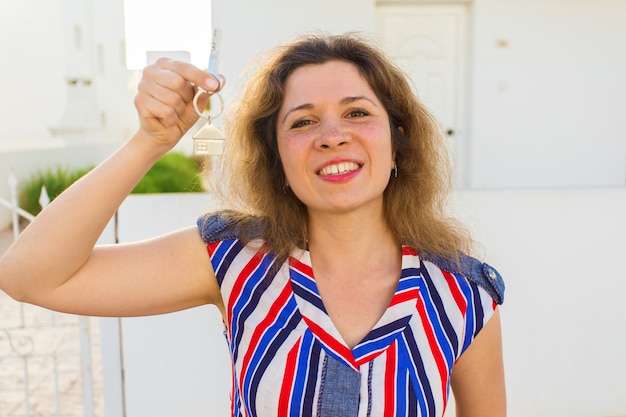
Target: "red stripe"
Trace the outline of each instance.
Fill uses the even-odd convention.
[[[403,246],[402,249],[402,255],[407,255],[416,256],[418,255],[417,251],[413,248],[411,247]]]
[[[261,262],[266,252],[265,249],[265,245],[263,245],[244,267],[236,279],[230,295],[227,311],[227,319],[229,323],[232,323],[232,317],[233,307],[240,295],[242,290],[252,271],[256,269]]]
[[[313,272],[312,267],[303,263],[297,259],[290,256],[289,261],[290,266],[297,270],[303,274],[313,279]]]
[[[423,300],[419,299],[416,305],[418,312],[422,319],[423,327],[426,334],[430,349],[435,360],[440,376],[442,387],[442,395],[444,398],[447,388],[447,368],[445,359],[441,351],[432,327],[432,325],[429,319],[423,303]]]
[[[465,317],[467,309],[467,301],[464,296],[462,292],[458,286],[458,282],[452,274],[446,271],[442,271],[447,283],[453,297],[457,305],[457,306],[463,317]]]
[[[231,415],[235,415],[235,394],[236,388],[235,383],[235,379],[234,375],[236,374],[235,365],[231,362]],[[241,398],[241,392],[240,390],[239,395]]]
[[[395,417],[396,407],[396,380],[397,362],[396,341],[394,341],[388,348],[386,352],[387,355],[386,360],[384,382],[384,417]]]
[[[356,363],[359,367],[364,364],[367,363],[384,353],[387,348],[388,347],[386,347],[367,355],[362,357],[357,360],[356,359]]]
[[[212,257],[221,242],[216,242],[214,243],[210,243],[206,245],[207,251],[210,257]]]
[[[358,366],[353,357],[352,352],[348,347],[336,339],[317,324],[305,316],[302,316],[304,321],[312,332],[312,333],[316,335],[320,341],[326,345],[333,351],[342,358],[356,370],[358,370]]]
[[[411,288],[411,289],[395,294],[392,300],[391,299],[390,307],[404,302],[407,301],[416,299],[419,295],[419,290],[416,288]]]
[[[285,286],[268,311],[264,319],[256,326],[252,336],[246,348],[246,352],[242,363],[241,380],[240,384],[243,385],[243,379],[246,375],[250,360],[252,356],[257,350],[260,339],[269,326],[274,322],[284,307],[284,306],[289,299],[291,294],[291,289],[290,285],[285,285]]]
[[[300,337],[287,356],[285,371],[283,376],[283,380],[280,393],[278,407],[278,412],[277,417],[287,417],[289,413],[290,400],[293,386],[294,386],[294,379],[299,349],[301,341]]]

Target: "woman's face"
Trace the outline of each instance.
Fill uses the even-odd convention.
[[[394,165],[388,114],[365,79],[361,76],[354,65],[341,61],[331,61],[326,63],[303,66],[293,72],[287,80],[284,99],[278,115],[277,126],[278,148],[288,185],[294,193],[307,207],[309,211],[338,212],[366,209],[382,210],[382,194],[388,183]]]

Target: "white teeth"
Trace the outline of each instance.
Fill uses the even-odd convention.
[[[342,163],[330,165],[323,168],[319,173],[321,175],[335,175],[353,171],[358,169],[359,165],[355,163],[351,162],[342,162]]]

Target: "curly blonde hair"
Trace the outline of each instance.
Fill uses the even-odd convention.
[[[222,213],[228,220],[238,222],[244,239],[260,233],[271,251],[286,257],[295,247],[304,247],[307,239],[307,208],[294,194],[284,189],[285,178],[278,150],[276,133],[277,115],[283,101],[287,79],[299,67],[337,60],[353,64],[368,83],[387,111],[390,119],[392,148],[396,158],[397,177],[392,178],[384,192],[384,207],[386,220],[390,229],[400,243],[438,255],[451,256],[471,250],[471,240],[466,230],[457,221],[445,215],[445,204],[450,185],[450,172],[446,147],[439,126],[430,113],[414,94],[405,74],[378,49],[358,34],[350,33],[339,35],[314,34],[297,38],[292,42],[275,49],[267,61],[250,79],[243,95],[230,110],[226,125],[225,149],[218,181],[219,194],[230,210]]]

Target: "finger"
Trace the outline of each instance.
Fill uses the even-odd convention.
[[[153,90],[157,90],[155,86],[159,86],[176,94],[184,102],[189,102],[193,99],[194,87],[185,79],[181,75],[167,69],[162,68],[159,64],[155,64],[146,68],[141,81],[140,82],[140,88],[142,88],[149,93]],[[168,94],[169,100],[175,100],[175,97]]]
[[[176,125],[180,116],[174,108],[150,96],[146,95],[140,96],[138,95],[135,99],[135,104],[139,116],[141,120],[147,123],[155,129],[159,127],[170,127]],[[153,124],[156,120],[158,124]]]
[[[223,85],[216,77],[204,71],[203,71],[191,64],[167,58],[160,58],[157,62],[162,68],[174,72],[193,84],[200,86],[206,90],[212,92],[217,92]]]
[[[219,87],[218,91],[222,90],[224,86],[226,83],[226,78],[222,73],[218,74]]]

